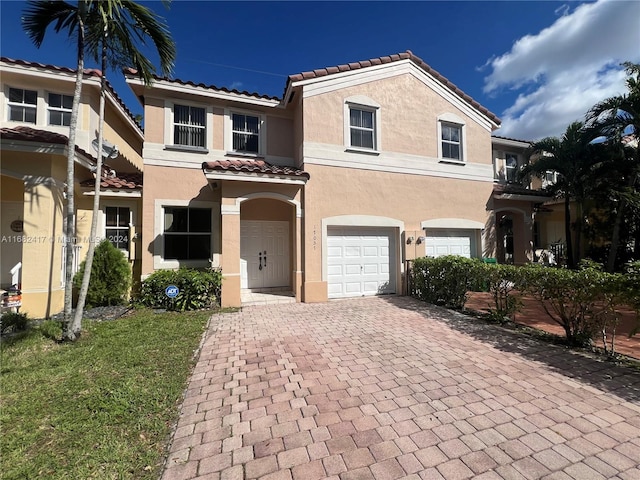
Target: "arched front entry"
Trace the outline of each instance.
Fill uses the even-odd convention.
[[[496,256],[499,263],[522,265],[532,260],[533,234],[531,216],[522,210],[514,209],[502,209],[495,212],[496,228]]]
[[[240,266],[241,288],[256,291],[261,291],[271,289],[279,289],[292,290],[292,271],[295,218],[296,208],[292,205],[275,198],[252,198],[242,202],[240,208]]]

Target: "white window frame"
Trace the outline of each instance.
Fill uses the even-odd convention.
[[[515,153],[511,152],[505,152],[504,161],[504,165],[505,179],[506,183],[517,183],[517,174],[520,164],[519,159],[519,155]],[[510,158],[515,159],[515,166],[511,167],[509,166],[509,162]],[[513,172],[513,177],[511,180],[509,177],[509,173],[511,169]]]
[[[24,123],[35,125],[38,123],[38,104],[39,92],[34,89],[13,87],[9,86],[6,92],[7,92],[7,121],[11,122]],[[11,101],[11,90],[19,90],[23,92],[22,97],[22,102],[19,103]],[[22,120],[11,120],[11,112],[13,108],[22,108],[23,110]],[[36,104],[24,103],[25,92],[34,92],[36,95]],[[34,110],[34,121],[31,122],[24,120],[24,109]]]
[[[172,132],[174,145],[178,147],[183,147],[195,149],[202,149],[206,148],[207,140],[207,132],[206,109],[205,107],[186,104],[174,103],[173,107]],[[175,127],[183,126],[188,129],[201,130],[203,133],[204,144],[200,145],[180,144],[176,143]],[[180,123],[176,121],[176,107],[185,108],[189,109],[189,118],[191,121],[192,115],[192,110],[201,110],[203,115],[203,125],[191,122],[187,123]]]
[[[165,100],[164,113],[164,131],[165,149],[189,152],[202,153],[208,153],[212,146],[213,124],[213,108],[204,104],[195,102],[185,101],[177,99]],[[196,108],[204,108],[205,112],[205,147],[194,147],[176,144],[174,136],[174,105],[193,107]]]
[[[68,127],[70,125],[65,125],[63,120],[63,124],[58,124],[52,123],[51,118],[51,112],[59,112],[63,115],[60,117],[64,120],[65,113],[69,115],[69,124],[72,111],[72,108],[64,108],[64,97],[69,97],[73,103],[73,95],[69,95],[56,92],[47,92],[47,125],[52,126],[64,127]],[[51,106],[51,95],[59,95],[63,101],[63,105],[59,107],[55,107]]]
[[[254,111],[238,109],[225,109],[224,113],[225,117],[225,126],[224,147],[226,154],[230,155],[247,157],[252,158],[266,156],[267,150],[267,128],[266,115],[262,113]],[[252,152],[238,151],[233,148],[233,134],[235,133],[233,129],[233,114],[255,117],[258,118],[258,153]]]
[[[107,230],[120,230],[125,231],[125,233],[128,238],[127,249],[116,247],[129,259],[132,243],[133,210],[133,208],[129,205],[123,205],[109,204],[104,206],[103,211],[103,230],[104,238],[108,240]],[[115,226],[111,226],[107,225],[107,208],[114,208],[121,209],[125,208],[129,210],[129,216],[126,227]],[[120,213],[118,210],[118,216]]]
[[[465,164],[467,160],[466,137],[466,123],[463,119],[456,115],[451,113],[445,113],[438,116],[437,129],[438,159],[442,162],[458,164]],[[443,126],[456,127],[460,129],[460,141],[458,142],[460,151],[460,158],[458,159],[446,157],[443,156],[443,143],[442,132]]]
[[[558,182],[558,179],[559,175],[557,171],[549,170],[547,171],[546,171],[542,180],[542,188],[545,188],[549,186],[554,185]]]
[[[176,269],[182,267],[192,267],[196,268],[209,267],[215,262],[218,255],[220,242],[220,204],[216,202],[193,201],[185,200],[163,199],[155,199],[154,238],[154,269]],[[210,249],[212,258],[199,260],[188,260],[164,259],[164,212],[166,207],[211,208],[211,244]]]
[[[382,149],[381,142],[381,105],[374,100],[368,97],[361,95],[356,95],[344,99],[344,146],[347,151],[352,152],[375,154],[379,154]],[[373,112],[373,148],[369,148],[351,145],[351,109]]]

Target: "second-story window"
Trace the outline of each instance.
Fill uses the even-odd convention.
[[[13,88],[9,88],[9,120],[14,121],[30,123],[36,124],[37,91]]]
[[[59,94],[49,93],[48,98],[48,107],[49,125],[68,126],[70,125],[71,115],[73,100],[73,96]]]
[[[237,152],[255,153],[255,154],[259,153],[260,139],[259,131],[260,127],[260,118],[257,116],[233,113],[232,116],[232,126],[233,150]]]
[[[350,118],[349,122],[350,126],[350,146],[355,147],[369,149],[376,149],[375,126],[375,115],[374,111],[360,108],[350,107]]]
[[[452,124],[443,123],[441,126],[441,136],[442,158],[463,161],[462,152],[462,130],[461,126]]]
[[[517,179],[517,175],[518,159],[516,154],[506,153],[505,158],[505,171],[506,181],[509,183],[514,183]]]
[[[206,117],[204,108],[175,104],[174,107],[174,144],[184,146],[206,148]]]

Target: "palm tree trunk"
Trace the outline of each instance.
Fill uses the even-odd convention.
[[[570,268],[574,268],[575,265],[574,260],[572,239],[571,230],[570,198],[570,196],[566,194],[565,199],[565,233],[567,248],[566,256],[567,258],[567,266]]]
[[[620,241],[620,234],[624,212],[626,208],[626,201],[622,197],[617,211],[613,229],[610,249],[607,264],[607,272],[613,273],[615,269],[615,264],[618,252]],[[635,183],[635,175],[631,174],[629,178],[627,186],[630,190]]]
[[[101,78],[101,90],[99,110],[99,120],[98,145],[96,173],[94,189],[94,193],[93,210],[88,251],[85,261],[85,265],[84,272],[74,319],[74,323],[81,325],[91,274],[93,260],[97,238],[97,220],[99,215],[100,195],[100,186],[102,178],[102,162],[104,119],[106,87],[106,59],[106,43],[104,40],[102,45]],[[106,35],[106,24],[105,26],[105,37]]]
[[[73,266],[74,260],[75,228],[75,203],[74,198],[75,184],[75,153],[77,122],[81,96],[84,68],[84,12],[86,7],[83,2],[79,2],[78,13],[77,66],[74,95],[70,122],[67,157],[66,200],[64,242],[65,240],[65,279],[64,302],[64,312],[63,317],[64,327],[63,339],[72,341],[78,338],[81,329],[72,321]]]

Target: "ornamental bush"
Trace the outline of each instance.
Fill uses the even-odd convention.
[[[514,315],[521,308],[521,302],[518,296],[514,295],[514,291],[517,289],[520,282],[519,268],[513,265],[503,264],[483,264],[481,275],[483,279],[483,283],[491,294],[493,301],[493,305],[490,311],[490,315],[494,320],[502,321],[507,317]]]
[[[607,328],[614,326],[618,322],[616,308],[621,302],[621,285],[624,279],[618,274],[610,274],[602,271],[601,265],[591,262],[583,262],[578,270],[571,270],[564,268],[550,268],[530,263],[520,268],[519,290],[537,299],[547,314],[564,329],[567,341],[571,345],[585,346],[591,343],[593,337],[597,332],[601,332],[605,341]]]
[[[6,334],[4,333],[23,331],[27,329],[28,323],[28,318],[26,314],[22,313],[11,312],[3,313],[0,319],[0,334]]]
[[[131,284],[132,273],[127,259],[120,250],[115,247],[109,240],[104,239],[95,248],[89,285],[86,298],[86,307],[121,305],[126,302]],[[74,287],[79,290],[81,286],[85,268],[85,261],[83,261],[73,280]]]
[[[177,270],[160,270],[153,273],[143,281],[137,301],[140,305],[155,308],[181,311],[213,308],[219,304],[220,290],[222,278],[222,274],[219,269],[201,270],[186,268],[181,268]],[[170,298],[165,294],[166,288],[171,285],[175,286],[180,290],[176,298]]]
[[[414,287],[415,295],[420,299],[430,303],[454,309],[462,309],[467,299],[467,291],[476,290],[481,286],[483,265],[479,259],[472,259],[451,255],[434,258],[428,257],[419,258],[414,261],[413,268]]]

